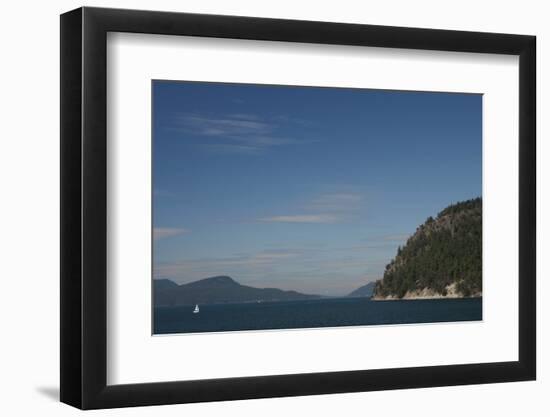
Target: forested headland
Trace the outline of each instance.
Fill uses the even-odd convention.
[[[381,300],[387,299],[428,298],[451,297],[457,298],[482,296],[482,198],[476,198],[447,206],[434,218],[430,216],[407,241],[404,246],[398,248],[396,256],[385,268],[383,278],[377,281],[373,293],[373,299]]]

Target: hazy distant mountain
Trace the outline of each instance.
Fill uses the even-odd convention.
[[[347,296],[349,297],[366,297],[370,298],[372,296],[376,283],[374,282],[370,282],[365,285],[360,287],[353,291]]]
[[[314,295],[302,294],[295,291],[286,291],[274,288],[256,288],[239,284],[231,278],[227,276],[216,276],[185,284],[179,285],[169,280],[164,279],[160,280],[154,280],[154,302],[155,306],[172,306],[201,304],[224,303],[252,302],[263,301],[283,301],[300,300],[320,298],[320,296]]]
[[[173,289],[178,287],[178,284],[177,284],[172,281],[168,279],[158,279],[154,280],[154,290],[156,291],[160,291],[168,289]]]

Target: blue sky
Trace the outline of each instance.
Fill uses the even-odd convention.
[[[183,82],[153,81],[153,180],[154,278],[168,278],[180,284],[216,275],[228,275],[243,284],[261,287],[274,287],[324,295],[345,295],[358,287],[381,277],[385,266],[418,225],[451,203],[482,195],[482,95],[350,89]]]

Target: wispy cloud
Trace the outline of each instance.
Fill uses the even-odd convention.
[[[259,218],[259,221],[264,222],[291,223],[312,223],[329,224],[336,223],[348,220],[359,210],[362,202],[362,197],[359,193],[345,192],[340,193],[328,193],[319,195],[308,202],[299,209],[297,213],[271,216]]]
[[[154,228],[153,230],[153,234],[154,240],[159,240],[165,238],[181,235],[189,233],[189,229],[179,228]]]
[[[254,274],[259,274],[259,276],[269,270],[272,266],[298,259],[303,255],[303,251],[287,249],[289,250],[269,250],[252,253],[237,254],[233,256],[193,259],[171,263],[166,263],[155,265],[154,272],[155,277],[192,277],[190,280],[203,278],[221,274],[225,274],[242,275],[244,271]]]
[[[266,134],[274,128],[270,124],[260,121],[256,118],[252,119],[246,115],[229,115],[219,118],[196,115],[191,115],[187,114],[178,119],[182,122],[183,126],[187,127],[194,131],[196,134],[208,136],[233,136]]]
[[[260,221],[265,222],[294,223],[336,223],[339,219],[337,216],[329,214],[302,214],[300,215],[286,215],[276,216],[261,218]]]
[[[389,233],[391,234],[379,235],[375,235],[361,239],[362,242],[366,242],[365,247],[370,247],[384,245],[395,245],[402,242],[406,242],[411,235],[406,233]]]
[[[308,207],[313,209],[334,212],[353,211],[357,209],[362,201],[362,196],[357,193],[346,192],[348,193],[330,193],[319,196],[312,201],[308,206]]]
[[[294,258],[302,254],[302,251],[292,250],[268,250],[255,254],[251,259],[252,261],[269,262],[284,259]]]
[[[262,119],[258,116],[254,114],[248,113],[233,113],[228,115],[228,117],[235,119],[242,119],[247,120],[258,121]]]
[[[383,240],[385,241],[392,242],[397,242],[406,241],[410,236],[410,234],[395,234],[391,235],[387,235],[383,236]]]
[[[306,139],[299,140],[277,134],[281,124],[274,119],[263,118],[254,114],[242,113],[237,113],[214,116],[199,114],[184,113],[175,117],[173,129],[189,133],[205,139],[198,145],[205,149],[217,152],[226,152],[255,154],[263,152],[270,148],[279,146],[303,144],[313,142]]]

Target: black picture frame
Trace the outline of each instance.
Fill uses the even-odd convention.
[[[84,7],[61,15],[61,332],[61,401],[82,409],[89,409],[290,396],[534,380],[536,376],[536,163],[536,38],[532,36],[380,26],[210,15],[94,8]],[[107,386],[107,322],[106,247],[107,243],[106,42],[108,32],[120,32],[345,45],[517,55],[519,62],[519,361],[505,362],[282,375],[119,385]]]

